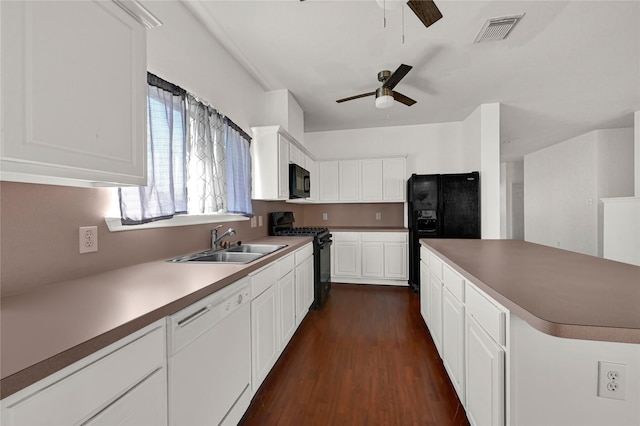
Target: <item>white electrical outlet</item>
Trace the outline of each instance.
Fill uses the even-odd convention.
[[[328,220],[328,214],[326,213],[322,213],[322,220],[324,221]]]
[[[376,212],[375,217],[376,220],[381,220],[381,214],[380,212]]]
[[[598,364],[598,396],[600,397],[625,400],[626,376],[626,365],[622,364],[599,361]]]
[[[258,216],[258,226],[261,227],[263,226],[263,216]]]
[[[257,226],[256,221],[256,216],[252,216],[250,219],[250,224],[251,228],[255,228]]]
[[[84,227],[79,227],[79,252],[80,254],[98,251],[98,235],[97,226],[88,226]]]

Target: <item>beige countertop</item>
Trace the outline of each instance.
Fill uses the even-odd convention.
[[[2,298],[0,310],[0,347],[1,399],[47,376],[153,322],[173,313],[222,288],[311,241],[312,237],[263,237],[250,243],[289,244],[287,247],[248,264],[172,263],[162,260],[123,268],[79,279],[42,286],[31,291]]]
[[[640,343],[640,267],[527,242],[511,240],[481,240],[421,239],[421,243],[432,250],[467,279],[536,329],[553,336],[580,339],[632,343]]]

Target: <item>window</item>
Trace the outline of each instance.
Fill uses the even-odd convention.
[[[124,187],[119,189],[121,219],[122,225],[136,225],[170,218],[180,214],[218,214],[228,212],[252,216],[251,198],[251,160],[249,152],[250,137],[228,118],[184,90],[153,75],[148,73],[148,182],[147,187]]]

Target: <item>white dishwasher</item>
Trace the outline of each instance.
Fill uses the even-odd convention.
[[[169,425],[236,425],[248,407],[251,399],[250,381],[251,377],[250,305],[250,279],[244,278],[214,293],[171,316],[168,323],[169,358],[168,363]]]

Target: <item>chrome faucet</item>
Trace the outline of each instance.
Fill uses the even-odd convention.
[[[236,233],[235,229],[231,228],[230,228],[220,236],[217,235],[218,229],[222,227],[222,225],[220,225],[216,227],[211,231],[211,250],[214,251],[219,249],[218,244],[225,238],[229,236],[235,235]]]

